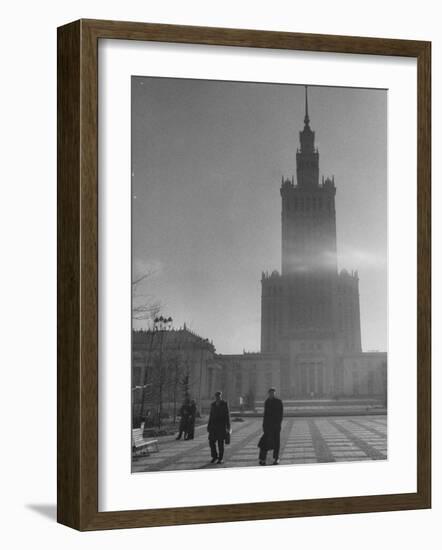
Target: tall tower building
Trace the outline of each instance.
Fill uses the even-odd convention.
[[[281,272],[263,273],[262,281],[261,332],[261,352],[266,353],[279,353],[281,357],[281,384],[288,395],[335,394],[339,385],[339,356],[346,352],[361,352],[361,347],[358,276],[357,272],[337,271],[336,219],[335,200],[336,190],[334,177],[319,178],[319,152],[315,145],[315,132],[311,129],[308,107],[308,91],[306,86],[304,127],[299,134],[300,145],[296,153],[296,179],[283,177],[281,184],[281,216],[282,238]]]
[[[299,134],[300,140],[300,146],[296,153],[297,185],[294,184],[294,179],[282,179],[281,193],[282,201],[282,275],[323,271],[336,272],[337,267],[336,254],[335,188],[334,179],[319,180],[319,153],[315,145],[315,133],[311,130],[308,112],[308,98],[306,89],[304,128]]]

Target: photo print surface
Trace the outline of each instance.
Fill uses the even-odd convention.
[[[388,90],[133,76],[131,82],[132,200],[132,472],[241,467],[275,467],[311,463],[387,460],[387,102]]]

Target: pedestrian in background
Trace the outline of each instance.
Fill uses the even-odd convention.
[[[188,429],[189,417],[191,410],[191,406],[190,397],[186,396],[182,405],[179,412],[180,416],[179,432],[175,440],[180,440],[183,435],[185,440],[187,439]]]
[[[189,404],[188,411],[188,415],[186,435],[186,439],[190,440],[194,439],[195,422],[196,420],[197,409],[195,400],[191,399]]]

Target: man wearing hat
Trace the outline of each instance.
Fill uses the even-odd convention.
[[[265,402],[264,406],[263,427],[263,434],[257,446],[260,448],[259,457],[259,464],[263,466],[266,465],[266,459],[267,451],[273,449],[273,465],[279,464],[280,436],[281,427],[283,416],[283,404],[281,400],[275,396],[276,392],[275,388],[270,388],[268,391],[268,397]]]
[[[224,441],[228,432],[230,432],[230,415],[228,405],[226,401],[222,399],[222,393],[218,390],[215,394],[215,400],[211,405],[209,419],[207,428],[212,460],[211,463],[217,462],[219,464],[223,464],[224,446]]]

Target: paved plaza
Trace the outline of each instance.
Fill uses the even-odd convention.
[[[341,416],[339,417],[315,417],[307,418],[287,417],[283,420],[281,438],[280,465],[352,461],[383,460],[387,459],[387,416]],[[230,445],[225,445],[224,465],[210,464],[210,454],[207,436],[206,426],[199,426],[195,432],[195,439],[189,441],[177,440],[173,437],[159,438],[159,451],[146,457],[138,458],[133,462],[132,472],[184,470],[206,468],[257,466],[258,460],[258,451],[257,444],[262,432],[262,418],[248,418],[241,422],[232,422],[232,433]],[[272,451],[268,452],[267,464],[271,463]]]

